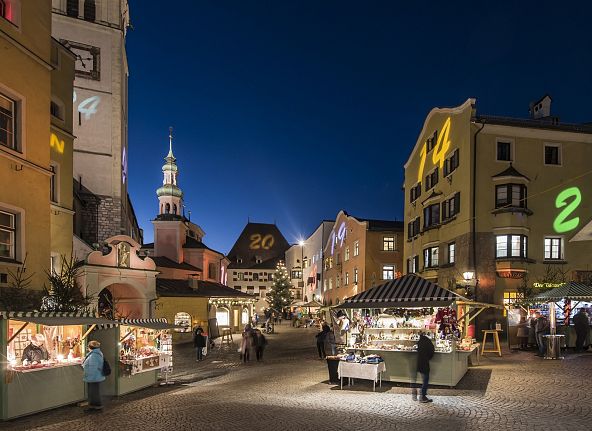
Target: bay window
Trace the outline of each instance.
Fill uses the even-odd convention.
[[[434,204],[424,208],[424,228],[428,228],[435,225],[439,224],[440,220],[440,203]]]
[[[527,189],[525,185],[515,184],[505,184],[496,186],[495,208],[511,207],[518,208],[527,208]]]
[[[514,257],[525,258],[527,257],[527,236],[523,235],[496,235],[496,252],[495,257],[498,258]]]

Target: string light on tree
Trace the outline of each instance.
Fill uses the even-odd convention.
[[[291,292],[292,285],[290,284],[288,272],[284,263],[285,262],[279,261],[276,267],[276,273],[274,277],[274,284],[266,296],[266,301],[269,303],[270,307],[278,311],[282,311],[292,303],[293,299]]]

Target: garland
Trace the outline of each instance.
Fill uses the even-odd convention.
[[[398,317],[413,318],[431,315],[435,314],[434,313],[434,307],[427,307],[425,308],[414,309],[404,308],[391,308],[384,311],[385,315],[386,314],[392,315],[394,317]]]

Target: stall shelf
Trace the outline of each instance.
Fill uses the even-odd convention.
[[[0,312],[0,342],[4,364],[0,378],[0,387],[1,419],[6,420],[75,403],[86,399],[86,386],[82,380],[83,374],[82,363],[86,352],[87,336],[96,325],[109,324],[109,320],[94,317],[86,314],[51,312]]]

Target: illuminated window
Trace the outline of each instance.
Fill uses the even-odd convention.
[[[410,274],[416,273],[419,269],[419,256],[415,255],[407,260],[407,273]]]
[[[503,296],[503,302],[504,306],[509,306],[514,303],[523,298],[523,295],[515,291],[504,291]]]
[[[431,247],[424,249],[424,268],[431,268],[438,267],[439,247]]]
[[[243,308],[241,315],[241,322],[244,326],[245,325],[249,323],[249,313],[247,308]]]
[[[386,251],[394,251],[395,249],[395,237],[393,236],[386,236],[388,237],[383,237],[383,250]]]
[[[353,277],[353,282],[354,284],[358,284],[358,269],[356,268],[354,268]]]
[[[558,145],[554,145],[544,144],[544,151],[545,165],[561,165],[561,159],[560,148]]]
[[[450,198],[446,200],[442,203],[442,220],[443,222],[447,220],[452,218],[458,214],[460,210],[460,192],[458,192]]]
[[[0,94],[0,145],[2,145],[12,149],[17,149],[15,134],[16,124],[16,102],[9,98]]]
[[[226,308],[219,308],[216,312],[216,316],[217,322],[219,326],[229,326],[229,316],[230,314],[228,309]]]
[[[455,243],[449,243],[448,246],[448,263],[453,264],[451,263],[455,263]]]
[[[340,275],[338,274],[336,277],[336,288],[339,288],[341,285]]]
[[[348,261],[350,257],[350,253],[349,246],[345,248],[344,257],[344,261]]]
[[[499,161],[512,161],[511,152],[512,143],[507,141],[497,141],[497,153],[496,153],[498,162]]]
[[[333,258],[331,257],[329,257],[329,269],[333,268]]]
[[[15,244],[16,222],[16,215],[4,211],[0,211],[0,257],[11,259],[15,259]]]
[[[302,277],[302,271],[300,270],[292,270],[291,273],[291,278],[294,279],[301,279]]]
[[[96,7],[95,0],[85,0],[84,3],[84,20],[89,21],[95,21],[96,17]]]
[[[393,265],[383,265],[382,270],[382,279],[385,280],[390,280],[394,279],[395,270],[395,266]]]
[[[330,291],[333,287],[333,282],[332,278],[329,278],[328,283],[328,288]]]
[[[563,260],[563,239],[559,237],[546,237],[544,240],[544,260]]]
[[[349,285],[349,272],[345,272],[345,277],[344,284],[345,286]]]
[[[74,17],[78,17],[79,9],[79,1],[77,0],[67,0],[66,10],[67,16]]]
[[[527,189],[525,185],[517,184],[505,184],[496,186],[496,200],[495,202],[496,208],[510,207],[517,208],[527,208]]]
[[[525,258],[527,257],[527,236],[523,235],[498,235],[496,238],[496,258],[516,257]]]
[[[175,331],[180,332],[190,332],[191,330],[191,317],[188,313],[184,312],[179,312],[175,314],[174,320],[174,324],[178,326],[181,326],[183,328],[176,328]]]
[[[438,202],[437,204],[433,204],[425,208],[424,209],[424,228],[428,228],[440,224],[440,205]]]
[[[50,177],[50,198],[51,202],[57,203],[59,200],[58,191],[59,193],[59,168],[56,163],[52,162],[50,166],[50,169],[52,173]]]
[[[354,243],[354,247],[353,254],[354,257],[359,255],[359,242],[357,239]]]
[[[245,277],[244,278],[244,273],[240,272],[238,274],[237,272],[237,277],[239,281],[244,281]]]

